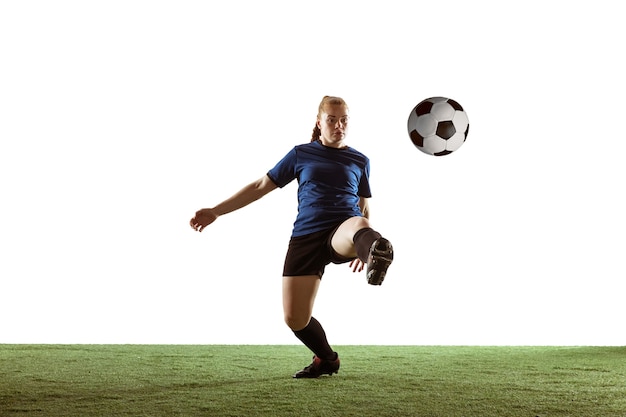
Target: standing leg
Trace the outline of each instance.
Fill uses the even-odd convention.
[[[313,363],[293,376],[297,378],[315,378],[323,374],[329,374],[336,373],[339,367],[338,355],[333,351],[328,342],[324,331],[321,325],[312,315],[313,306],[320,282],[320,277],[316,275],[309,275],[305,276],[283,276],[283,304],[285,321],[295,334],[315,355]]]
[[[316,275],[308,276],[283,277],[283,305],[285,321],[297,337],[314,353],[322,359],[327,360],[335,359],[336,355],[328,343],[325,332],[320,324],[312,315],[313,306],[320,282],[320,277]]]
[[[319,275],[308,275],[304,276],[283,276],[283,302],[284,318],[286,323],[293,331],[297,331],[306,327],[310,320],[316,295],[321,281]]]

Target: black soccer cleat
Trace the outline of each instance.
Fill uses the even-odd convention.
[[[313,357],[313,362],[308,366],[294,374],[292,378],[317,378],[325,374],[330,375],[338,373],[340,366],[340,362],[338,354],[336,360],[323,360],[316,356]]]
[[[393,248],[390,242],[386,239],[381,237],[372,243],[368,258],[366,275],[368,284],[373,285],[381,285],[386,275],[386,272],[393,260]]]

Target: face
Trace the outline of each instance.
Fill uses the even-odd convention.
[[[323,145],[330,147],[339,148],[345,147],[344,140],[347,134],[349,116],[348,113],[348,109],[343,105],[326,105],[320,117],[317,121],[317,124],[320,129],[321,133],[320,139]]]

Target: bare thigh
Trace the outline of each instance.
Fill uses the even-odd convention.
[[[355,216],[344,221],[337,229],[331,240],[331,244],[334,251],[340,255],[347,258],[352,258],[357,256],[353,240],[355,233],[359,230],[366,227],[370,227],[368,219],[359,216]]]
[[[314,303],[321,280],[318,275],[308,275],[304,276],[283,276],[283,300],[284,318],[287,325],[294,331],[300,330],[307,326],[311,318]]]

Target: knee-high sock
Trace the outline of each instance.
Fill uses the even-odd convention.
[[[314,317],[311,317],[310,321],[306,327],[297,331],[293,331],[294,333],[303,343],[306,346],[318,357],[324,360],[334,360],[337,356],[330,346],[327,340],[326,334],[321,325]]]
[[[370,249],[373,242],[381,237],[380,233],[377,232],[371,228],[367,227],[359,230],[354,234],[353,240],[358,257],[362,262],[366,263],[368,258]]]

